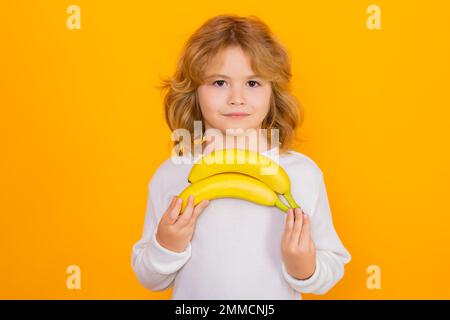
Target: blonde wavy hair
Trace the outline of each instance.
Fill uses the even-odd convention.
[[[270,130],[275,128],[279,130],[279,154],[283,153],[290,149],[295,141],[304,141],[297,137],[295,131],[304,122],[304,111],[298,100],[291,92],[291,62],[287,51],[265,23],[255,16],[240,17],[234,14],[222,14],[208,20],[195,31],[186,42],[179,58],[176,70],[172,76],[167,78],[161,78],[161,83],[158,87],[164,95],[163,105],[167,124],[172,131],[178,128],[187,129],[191,134],[191,147],[192,153],[194,144],[206,142],[204,140],[198,141],[194,135],[194,120],[204,123],[198,100],[197,89],[204,81],[205,71],[212,59],[225,48],[232,46],[239,46],[250,57],[252,70],[271,83],[272,91],[269,110],[261,125],[261,129],[267,129],[268,142],[271,146]],[[178,150],[178,154],[182,156],[184,148],[180,145],[184,141],[175,141],[173,147]]]

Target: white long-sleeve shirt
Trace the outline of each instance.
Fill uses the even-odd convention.
[[[162,247],[155,238],[157,227],[162,216],[167,209],[173,196],[178,195],[189,185],[187,179],[193,163],[174,163],[171,158],[164,161],[157,169],[149,183],[149,191],[144,227],[141,239],[133,246],[131,264],[140,283],[151,291],[162,291],[173,285],[172,299],[302,299],[301,293],[325,294],[344,276],[344,265],[351,260],[351,256],[343,245],[334,228],[322,171],[312,159],[296,151],[290,150],[285,154],[279,154],[277,160],[290,177],[292,195],[303,211],[309,215],[311,223],[311,234],[316,250],[316,269],[313,275],[305,280],[296,279],[287,273],[281,254],[281,241],[285,225],[286,213],[275,207],[270,207],[235,198],[221,198],[212,200],[198,218],[193,237],[183,252],[175,252]],[[261,153],[274,159],[269,150]]]

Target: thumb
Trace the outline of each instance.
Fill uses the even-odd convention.
[[[210,200],[206,199],[202,201],[194,208],[194,211],[191,218],[191,222],[195,222],[196,221],[198,217],[209,204],[210,202]]]
[[[178,196],[174,196],[171,203],[169,207],[165,213],[164,217],[166,222],[170,223],[168,224],[173,224],[177,220],[181,206],[182,199],[177,197]]]
[[[302,230],[301,235],[299,240],[299,244],[302,243],[309,243],[309,241],[311,238],[311,225],[310,218],[307,214],[303,212],[304,217],[304,221]]]

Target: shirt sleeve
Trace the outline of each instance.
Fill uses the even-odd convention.
[[[156,233],[159,222],[162,215],[166,210],[170,203],[164,203],[164,197],[162,193],[161,179],[155,174],[149,183],[148,196],[144,228],[141,239],[133,245],[131,262],[133,270],[142,286],[153,291],[164,291],[171,285],[177,273],[189,259],[191,255],[191,245],[190,241],[183,252],[177,252],[169,250],[161,246],[156,239]]]
[[[316,268],[312,276],[308,279],[302,280],[292,277],[286,270],[284,262],[282,262],[282,272],[284,277],[292,288],[298,292],[302,293],[325,294],[344,276],[344,265],[350,262],[351,256],[347,250],[343,245],[334,228],[323,175],[321,172],[319,180],[317,198],[312,214],[310,214],[311,228],[311,236],[316,249]]]

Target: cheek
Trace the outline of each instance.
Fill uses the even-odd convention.
[[[208,87],[204,87],[204,88],[199,89],[198,93],[200,105],[201,109],[204,114],[210,113],[214,113],[218,112],[223,104],[223,98],[224,100],[223,94],[218,91]]]
[[[255,95],[253,100],[253,104],[256,110],[259,114],[264,114],[268,112],[270,105],[271,91],[269,90],[264,90],[266,91],[261,91],[256,95]]]

